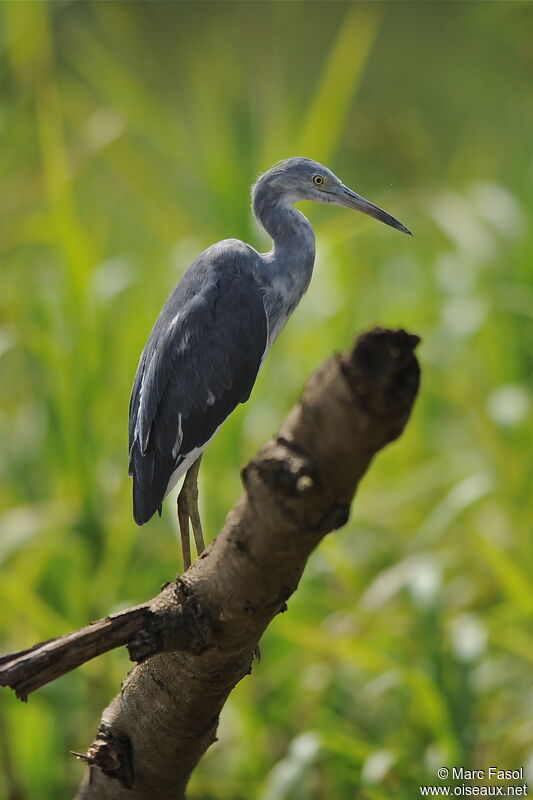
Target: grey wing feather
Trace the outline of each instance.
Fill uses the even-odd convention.
[[[248,399],[259,369],[267,340],[267,322],[262,292],[249,263],[254,251],[250,248],[227,261],[227,254],[216,262],[202,263],[202,256],[179,283],[160,314],[140,361],[131,395],[129,428],[130,472],[133,478],[134,516],[139,525],[145,523],[161,505],[171,475],[189,452],[204,445],[234,408]]]

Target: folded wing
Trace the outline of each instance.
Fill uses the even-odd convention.
[[[219,426],[237,405],[248,400],[266,347],[268,327],[261,289],[247,263],[209,264],[208,270],[200,261],[182,279],[162,310],[141,357],[130,400],[129,435],[130,459],[129,471],[133,479],[134,518],[138,524],[145,524],[160,507],[171,478],[189,455],[206,444]]]

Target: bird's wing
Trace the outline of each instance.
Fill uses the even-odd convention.
[[[129,432],[130,450],[130,473],[133,477],[134,515],[138,523],[146,522],[160,506],[172,474],[191,451],[204,446],[219,426],[237,405],[247,400],[257,375],[266,344],[268,326],[261,288],[250,271],[224,263],[224,269],[202,271],[201,265],[184,276],[163,309],[142,355],[131,395]]]

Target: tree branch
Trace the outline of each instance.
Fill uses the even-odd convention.
[[[141,662],[128,676],[120,693],[104,711],[97,737],[84,758],[90,767],[77,796],[78,800],[136,799],[175,800],[183,798],[192,769],[215,738],[219,714],[231,690],[242,677],[250,672],[253,654],[261,636],[274,615],[286,609],[286,601],[296,589],[308,557],[326,533],[346,523],[355,489],[376,452],[401,434],[411,412],[419,381],[419,367],[413,352],[419,338],[402,331],[374,330],[360,336],[352,352],[329,359],[311,378],[300,401],[287,418],[276,440],[267,443],[243,471],[245,494],[231,512],[222,531],[184,575],[165,587],[154,600],[32,649],[0,659],[0,683],[14,688],[21,697],[44,683],[110,648],[127,643],[132,659]]]
[[[194,651],[205,648],[208,642],[209,632],[200,625],[195,610],[191,611],[186,584],[178,581],[166,584],[158,595],[148,602],[109,616],[70,633],[35,645],[26,650],[0,657],[0,686],[8,686],[14,690],[19,698],[25,701],[30,693],[97,656],[126,644],[132,661],[139,663],[155,653],[171,649],[185,649]]]

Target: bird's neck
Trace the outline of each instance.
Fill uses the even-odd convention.
[[[255,216],[273,240],[273,248],[266,257],[272,282],[280,286],[290,302],[291,312],[308,287],[312,274],[315,256],[315,240],[313,230],[307,218],[299,211],[294,208],[293,203],[295,199],[282,192],[277,192],[271,185],[258,183],[255,188],[253,199],[253,209]]]

